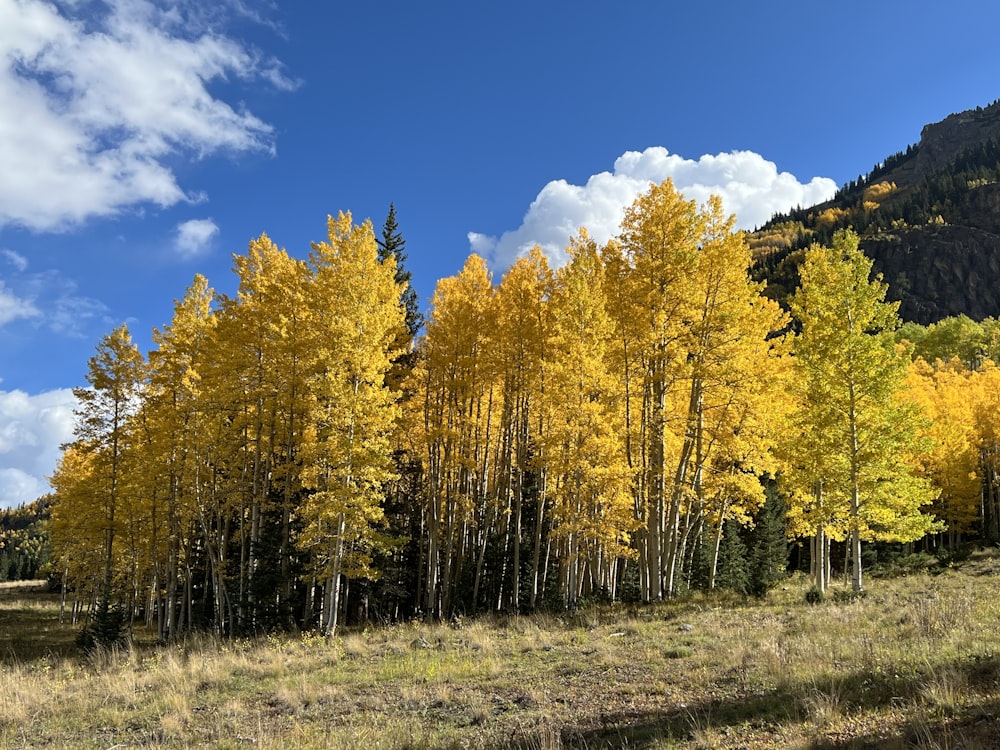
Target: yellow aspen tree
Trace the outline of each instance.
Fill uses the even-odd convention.
[[[834,435],[817,426],[822,420],[822,403],[810,399],[810,386],[807,380],[795,376],[788,391],[792,398],[792,413],[787,430],[775,446],[779,454],[780,482],[783,491],[788,497],[786,520],[788,534],[793,537],[809,536],[810,542],[810,574],[814,587],[824,595],[831,581],[830,546],[832,541],[842,542],[847,538],[848,524],[842,510],[847,502],[840,487],[828,480],[832,471],[826,467],[836,454]],[[792,371],[800,376],[801,371],[795,366]]]
[[[464,557],[459,545],[468,539],[476,558],[471,606],[478,604],[488,539],[498,515],[495,502],[487,502],[487,474],[491,456],[490,447],[495,430],[492,421],[495,387],[488,351],[490,331],[496,326],[492,319],[492,281],[484,259],[471,254],[459,275],[439,280],[433,296],[424,338],[418,350],[420,363],[414,374],[416,394],[411,403],[421,408],[424,475],[424,560],[421,598],[426,617],[436,619],[449,612],[457,586],[457,574]],[[462,534],[473,526],[471,539]]]
[[[386,376],[399,353],[404,314],[392,258],[379,262],[378,249],[370,221],[355,227],[349,213],[327,219],[328,241],[313,244],[309,262],[314,272],[308,295],[311,316],[310,359],[310,390],[312,402],[302,450],[303,484],[308,493],[300,509],[304,524],[299,540],[300,548],[309,554],[311,571],[325,584],[321,629],[332,637],[338,624],[343,578],[374,577],[378,574],[370,566],[372,548],[382,542],[377,531],[383,520],[383,485],[393,477],[391,434],[396,420],[398,393],[387,387]]]
[[[507,519],[503,549],[509,550],[509,576],[501,576],[501,585],[507,587],[498,598],[498,605],[518,612],[522,605],[520,597],[521,584],[523,523],[526,486],[530,475],[535,481],[534,528],[530,538],[533,544],[532,571],[529,594],[530,606],[534,607],[539,592],[540,576],[539,566],[545,507],[545,474],[539,468],[545,461],[535,453],[538,449],[537,437],[544,429],[541,410],[536,407],[545,382],[545,356],[550,324],[547,301],[551,291],[552,275],[541,249],[535,246],[527,256],[518,258],[504,275],[493,297],[496,327],[491,349],[502,384],[502,408],[498,427],[500,432],[496,465],[499,476],[497,500]]]
[[[763,296],[763,284],[753,283],[749,276],[752,255],[744,233],[735,231],[735,216],[725,214],[720,198],[713,195],[699,211],[704,223],[694,269],[690,323],[679,413],[684,425],[674,482],[672,507],[680,507],[679,527],[671,528],[667,562],[667,593],[672,595],[679,581],[679,565],[691,571],[693,554],[707,519],[724,522],[735,501],[738,510],[750,513],[763,505],[764,493],[759,477],[772,469],[770,445],[781,417],[780,378],[780,357],[784,351],[783,341],[774,334],[784,328],[788,320],[777,304]]]
[[[134,469],[135,452],[133,448],[132,421],[139,406],[145,375],[145,362],[132,340],[126,325],[122,325],[100,340],[95,354],[88,362],[87,387],[73,389],[79,405],[75,412],[75,440],[67,449],[67,457],[53,479],[57,491],[53,507],[57,517],[54,555],[67,561],[68,555],[58,547],[62,540],[78,546],[62,531],[76,524],[70,517],[81,513],[85,520],[84,548],[100,538],[100,566],[88,571],[96,598],[88,633],[96,642],[107,645],[120,637],[123,620],[133,612],[131,593],[137,587],[131,576],[136,573],[137,552],[134,547],[138,538],[135,522],[135,495],[130,493],[129,478]],[[72,470],[80,470],[81,477],[69,476]],[[83,558],[93,563],[93,558],[85,553]]]
[[[825,451],[817,480],[847,502],[839,514],[847,519],[853,568],[852,583],[854,591],[863,591],[861,540],[913,541],[935,528],[933,519],[920,511],[936,496],[928,481],[916,476],[911,463],[920,449],[919,433],[922,420],[918,409],[903,397],[909,357],[895,345],[893,332],[898,325],[897,304],[885,302],[886,285],[878,278],[870,280],[872,262],[859,251],[857,235],[849,231],[836,232],[832,248],[815,246],[807,252],[800,274],[801,283],[791,302],[792,312],[802,327],[794,349],[798,377],[805,385],[806,407],[812,431]]]
[[[638,523],[632,508],[631,477],[624,444],[623,380],[614,375],[610,353],[617,335],[606,304],[604,267],[596,244],[583,229],[568,247],[569,263],[559,270],[551,300],[553,334],[548,346],[545,389],[541,395],[546,431],[539,436],[552,505],[551,539],[556,546],[560,569],[559,589],[564,606],[573,606],[581,595],[604,590],[615,597],[619,562],[634,556],[630,539]]]
[[[980,507],[982,500],[982,481],[979,469],[980,454],[975,421],[975,404],[973,374],[956,358],[933,367],[919,357],[911,363],[907,384],[910,398],[921,408],[928,420],[925,432],[928,439],[928,449],[916,458],[921,474],[933,484],[939,494],[931,506],[934,515],[946,524],[948,548],[954,551],[962,533],[971,530],[980,519]]]
[[[657,600],[668,593],[667,569],[678,544],[682,498],[680,490],[686,478],[690,453],[680,455],[674,473],[668,467],[670,456],[679,454],[683,435],[678,435],[669,407],[673,392],[688,366],[686,360],[695,295],[692,286],[698,263],[698,250],[705,224],[694,201],[685,200],[669,179],[640,196],[625,212],[620,237],[624,267],[618,281],[625,287],[616,296],[629,302],[618,314],[619,319],[635,321],[628,327],[637,333],[635,357],[642,371],[642,491],[640,517],[644,524],[640,542],[642,546],[642,599]]]
[[[980,469],[983,479],[983,518],[984,534],[987,540],[994,542],[1000,539],[1000,369],[992,361],[988,360],[975,373],[971,380],[974,409],[974,419],[977,441],[980,454]]]
[[[789,365],[782,339],[761,334],[763,329],[775,325],[785,317],[780,311],[772,308],[773,317],[761,316],[757,324],[765,323],[755,336],[751,330],[740,340],[741,351],[733,353],[727,368],[728,387],[710,387],[705,405],[704,444],[703,452],[707,461],[701,482],[704,519],[707,531],[705,543],[710,544],[709,554],[708,587],[714,588],[723,529],[727,520],[732,519],[744,526],[752,525],[755,513],[762,508],[765,498],[762,478],[777,475],[780,464],[775,452],[775,445],[788,428],[792,401],[787,396]],[[763,307],[770,307],[770,303],[762,299],[758,303]]]
[[[736,488],[748,509],[763,503],[762,487],[745,496],[749,483],[736,474],[751,472],[750,456],[761,470],[768,459],[764,426],[776,411],[764,400],[782,344],[771,336],[786,325],[779,307],[763,297],[762,286],[749,280],[750,248],[743,234],[734,231],[735,218],[724,213],[720,199],[713,197],[702,207],[684,199],[669,180],[640,197],[626,213],[620,237],[621,254],[608,253],[609,269],[618,289],[612,292],[614,313],[619,322],[627,383],[629,456],[638,456],[642,465],[635,468],[641,487],[637,507],[644,524],[639,540],[645,569],[639,580],[646,600],[673,595],[681,582],[682,570],[690,570],[706,524],[722,523]],[[633,382],[644,386],[639,435],[642,451],[634,450]],[[755,426],[756,446],[729,439],[739,424]],[[728,440],[729,456],[715,463],[713,453]],[[729,489],[713,478],[728,476]],[[636,376],[629,371],[638,363]]]
[[[240,281],[236,298],[223,298],[217,316],[217,352],[205,374],[214,412],[228,417],[215,423],[215,436],[209,441],[218,458],[212,465],[227,468],[198,494],[199,521],[208,540],[209,560],[217,584],[215,609],[222,614],[236,601],[234,619],[239,630],[290,625],[291,561],[292,553],[291,522],[300,489],[298,450],[309,409],[308,380],[314,335],[311,330],[311,310],[306,300],[312,274],[304,261],[292,258],[264,233],[249,243],[246,254],[234,256],[234,269]],[[230,538],[234,536],[238,553],[238,576],[230,583]]]
[[[73,622],[75,625],[80,600],[95,600],[99,596],[105,561],[106,532],[100,523],[104,512],[99,503],[100,493],[95,481],[93,452],[83,450],[79,444],[70,444],[64,448],[50,482],[53,488],[53,499],[50,532],[54,563],[62,578],[62,614],[65,608],[67,591],[75,591],[77,604],[73,606]]]
[[[105,606],[111,601],[115,556],[115,542],[120,523],[118,515],[124,494],[123,489],[127,473],[126,456],[129,440],[130,420],[139,407],[142,387],[145,379],[145,361],[131,338],[127,325],[123,324],[104,337],[98,345],[96,354],[89,360],[87,377],[88,387],[73,389],[79,404],[76,414],[75,436],[78,449],[93,454],[94,485],[104,534],[104,568],[101,589],[102,602]]]
[[[614,336],[608,350],[611,372],[617,376],[621,398],[622,433],[624,456],[630,477],[632,506],[636,524],[632,539],[637,559],[636,570],[640,594],[648,601],[651,589],[649,578],[649,548],[646,480],[648,479],[646,441],[646,377],[643,344],[645,337],[644,320],[635,314],[630,265],[622,244],[614,237],[599,250],[604,271],[603,286],[607,311],[613,323]]]
[[[150,371],[149,383],[140,420],[147,457],[144,468],[153,533],[150,542],[153,553],[153,601],[157,612],[161,639],[172,640],[180,634],[180,614],[191,609],[182,606],[181,592],[190,589],[190,562],[185,555],[195,536],[202,485],[209,476],[212,458],[210,417],[204,377],[219,342],[215,336],[216,320],[213,309],[215,294],[205,277],[198,274],[182,299],[175,302],[172,322],[162,330],[153,329],[153,339],[158,347],[149,356]],[[215,595],[214,621],[219,632],[226,632],[232,610],[222,602],[226,590],[213,574]],[[205,540],[210,550],[215,540]]]

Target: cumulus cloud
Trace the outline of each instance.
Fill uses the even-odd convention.
[[[73,413],[77,403],[70,389],[59,389],[34,395],[30,395],[21,390],[0,391],[0,507],[13,507],[33,500],[51,490],[47,478],[54,472],[60,453],[60,446],[73,438]]]
[[[163,9],[149,0],[119,0],[107,3],[50,3],[43,0],[0,0],[0,165],[0,227],[13,224],[44,231],[61,230],[92,217],[112,214],[146,202],[166,207],[191,198],[179,184],[168,162],[178,155],[200,157],[219,152],[274,151],[272,127],[249,112],[235,107],[209,93],[208,86],[218,80],[263,80],[274,86],[293,87],[276,61],[262,58],[240,42],[210,30],[194,13],[199,4],[174,3]]]
[[[545,185],[528,209],[520,227],[496,237],[470,231],[468,237],[472,251],[485,257],[495,269],[503,270],[535,244],[539,244],[555,265],[565,261],[565,246],[580,227],[586,227],[591,237],[601,244],[616,235],[626,207],[652,183],[660,183],[669,177],[686,197],[702,203],[714,194],[722,198],[725,210],[736,215],[739,227],[750,229],[765,223],[774,213],[827,200],[835,193],[837,186],[831,178],[815,177],[805,184],[789,172],[779,172],[775,164],[750,150],[709,155],[693,160],[669,153],[664,147],[651,147],[642,152],[630,151],[617,158],[612,172],[602,172],[589,178],[585,185],[573,185],[564,180],[555,180]]]
[[[218,233],[219,229],[212,219],[194,219],[182,223],[177,226],[175,244],[177,250],[183,257],[192,257],[200,254],[207,249],[211,241]]]

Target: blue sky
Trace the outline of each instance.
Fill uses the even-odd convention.
[[[918,140],[922,125],[1000,98],[1000,61],[995,44],[1000,8],[988,2],[764,2],[471,2],[285,3],[244,0],[197,2],[0,0],[0,508],[31,500],[45,491],[61,443],[72,438],[72,387],[83,385],[89,357],[102,336],[125,321],[144,352],[151,347],[150,332],[169,322],[174,302],[200,272],[221,292],[235,292],[231,258],[262,232],[299,257],[324,235],[326,215],[345,210],[380,227],[393,201],[418,295],[425,304],[439,278],[455,274],[473,249],[487,257],[498,277],[520,250],[538,242],[557,260],[567,238],[583,224],[600,240],[613,234],[623,207],[651,182],[671,177],[692,199],[718,192],[743,225],[752,228],[780,209],[817,202],[885,157]]]

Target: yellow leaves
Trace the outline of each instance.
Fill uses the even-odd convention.
[[[921,415],[913,404],[902,399],[908,359],[904,350],[896,347],[892,332],[897,325],[897,303],[885,303],[885,285],[878,279],[870,280],[871,262],[858,251],[858,237],[850,232],[837,232],[833,248],[812,247],[802,267],[801,285],[790,304],[803,329],[795,346],[795,364],[800,385],[797,441],[789,449],[789,472],[800,503],[810,504],[812,496],[822,503],[812,514],[823,510],[815,524],[847,522],[855,536],[885,539],[917,539],[934,526],[921,510],[935,495],[926,480],[914,477],[908,461],[919,450]],[[860,562],[855,560],[856,585],[860,586]]]
[[[312,491],[301,511],[305,529],[300,545],[309,551],[333,545],[341,551],[334,556],[331,570],[339,571],[345,559],[344,542],[351,539],[356,567],[363,570],[373,527],[381,522],[382,485],[393,477],[390,436],[396,421],[398,395],[386,386],[385,378],[398,354],[404,322],[400,288],[395,282],[395,261],[380,261],[371,222],[354,226],[349,213],[340,215],[327,218],[328,241],[313,244],[305,297],[309,324],[304,331],[306,384],[311,397],[303,418],[307,424],[299,450],[308,468],[302,475],[304,486]],[[338,516],[338,524],[330,525],[330,514]]]
[[[831,207],[819,213],[815,219],[815,223],[819,228],[829,230],[839,226],[848,219],[849,212],[841,208]]]
[[[554,537],[566,539],[574,536],[574,543],[563,548],[567,555],[579,544],[595,544],[614,557],[625,553],[624,547],[637,523],[632,511],[631,476],[624,450],[621,381],[612,374],[609,353],[615,335],[611,318],[607,311],[603,269],[596,245],[583,231],[569,246],[570,262],[558,272],[551,300],[553,329],[546,360],[546,387],[542,397],[547,430],[542,437],[544,457],[553,485]]]
[[[897,191],[897,185],[893,182],[881,181],[881,182],[871,185],[865,189],[861,200],[866,203],[874,203],[876,207],[887,198]]]

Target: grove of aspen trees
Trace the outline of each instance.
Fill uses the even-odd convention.
[[[220,295],[199,275],[176,304],[171,324],[153,332],[154,350],[142,356],[124,324],[100,341],[78,396],[77,428],[55,473],[51,529],[54,569],[75,612],[116,612],[127,622],[145,621],[166,641],[194,628],[232,635],[278,629],[317,629],[330,635],[349,622],[575,607],[584,598],[659,600],[696,587],[716,587],[726,534],[758,523],[768,496],[781,496],[781,534],[804,542],[815,587],[824,590],[831,580],[830,544],[843,542],[855,590],[862,590],[862,542],[957,544],[964,532],[997,533],[1000,403],[1000,372],[988,358],[915,356],[935,331],[900,324],[896,308],[849,229],[807,251],[799,285],[786,311],[750,279],[750,245],[716,198],[702,205],[685,199],[669,181],[652,186],[627,209],[618,235],[601,246],[583,228],[567,242],[568,263],[553,269],[538,248],[517,260],[497,282],[483,259],[473,254],[457,274],[439,281],[423,322],[418,314],[393,209],[379,239],[370,221],[355,225],[350,213],[328,218],[326,238],[299,260],[263,234],[235,259],[236,296]]]

